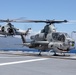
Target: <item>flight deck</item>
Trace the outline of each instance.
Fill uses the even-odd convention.
[[[35,52],[35,54],[33,53],[29,53],[23,52],[25,53],[21,52],[2,52],[4,51],[0,52],[0,74],[3,75],[76,75],[76,56],[75,54],[70,56],[66,56],[66,57],[61,56],[61,59],[60,56],[56,57],[53,56],[52,58],[52,56],[48,57],[50,56],[45,56],[46,53],[41,56],[37,56]]]

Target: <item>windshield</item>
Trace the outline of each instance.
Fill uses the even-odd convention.
[[[70,36],[66,33],[64,33],[65,37],[70,38]]]
[[[52,33],[52,38],[56,41],[63,41],[64,43],[65,39],[65,35],[62,33]]]

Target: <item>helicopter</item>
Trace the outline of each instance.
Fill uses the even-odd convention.
[[[30,39],[33,41],[27,42],[26,40],[24,36],[24,35],[21,34],[21,37],[23,44],[21,44],[30,48],[38,49],[39,50],[39,54],[37,55],[41,55],[41,52],[48,50],[51,51],[49,50],[53,50],[54,54],[54,56],[59,55],[56,53],[61,53],[62,55],[62,52],[65,56],[65,53],[70,51],[70,50],[74,48],[75,44],[75,42],[68,34],[68,33],[61,32],[57,32],[54,24],[57,23],[66,23],[69,21],[65,20],[62,21],[58,20],[24,20],[19,22],[26,23],[46,23],[46,26],[45,24],[44,29],[42,29],[40,33],[30,36]]]
[[[14,27],[14,25],[10,22],[16,22],[16,20],[12,20],[6,19],[8,20],[0,20],[1,23],[6,22],[7,24],[3,26],[1,24],[0,27],[0,34],[6,36],[4,37],[8,36],[21,35],[21,34],[26,35],[26,33],[32,28],[28,28],[26,31],[20,31],[20,29]]]

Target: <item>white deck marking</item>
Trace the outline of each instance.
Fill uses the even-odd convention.
[[[0,57],[0,59],[6,58],[4,59],[9,58],[26,58],[24,57]]]
[[[0,63],[0,66],[10,65],[23,63],[32,62],[37,61],[46,60],[50,58],[43,58],[41,59],[36,59],[26,60],[20,61],[10,62],[4,63]]]

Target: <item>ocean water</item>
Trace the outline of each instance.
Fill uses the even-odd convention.
[[[22,49],[16,48],[18,49],[0,49],[0,50],[5,51],[22,51],[25,52],[23,51],[31,52],[29,51],[34,52],[38,52],[40,50],[34,49]]]
[[[23,48],[25,49],[19,48],[9,48],[5,49],[7,48],[4,48],[0,49],[0,50],[5,51],[21,51],[25,52],[23,51],[31,52],[29,51],[34,52],[39,52],[39,50],[35,49]],[[74,48],[73,50],[71,50],[67,53],[76,53],[76,50]],[[48,50],[44,51],[47,52],[48,52]]]

